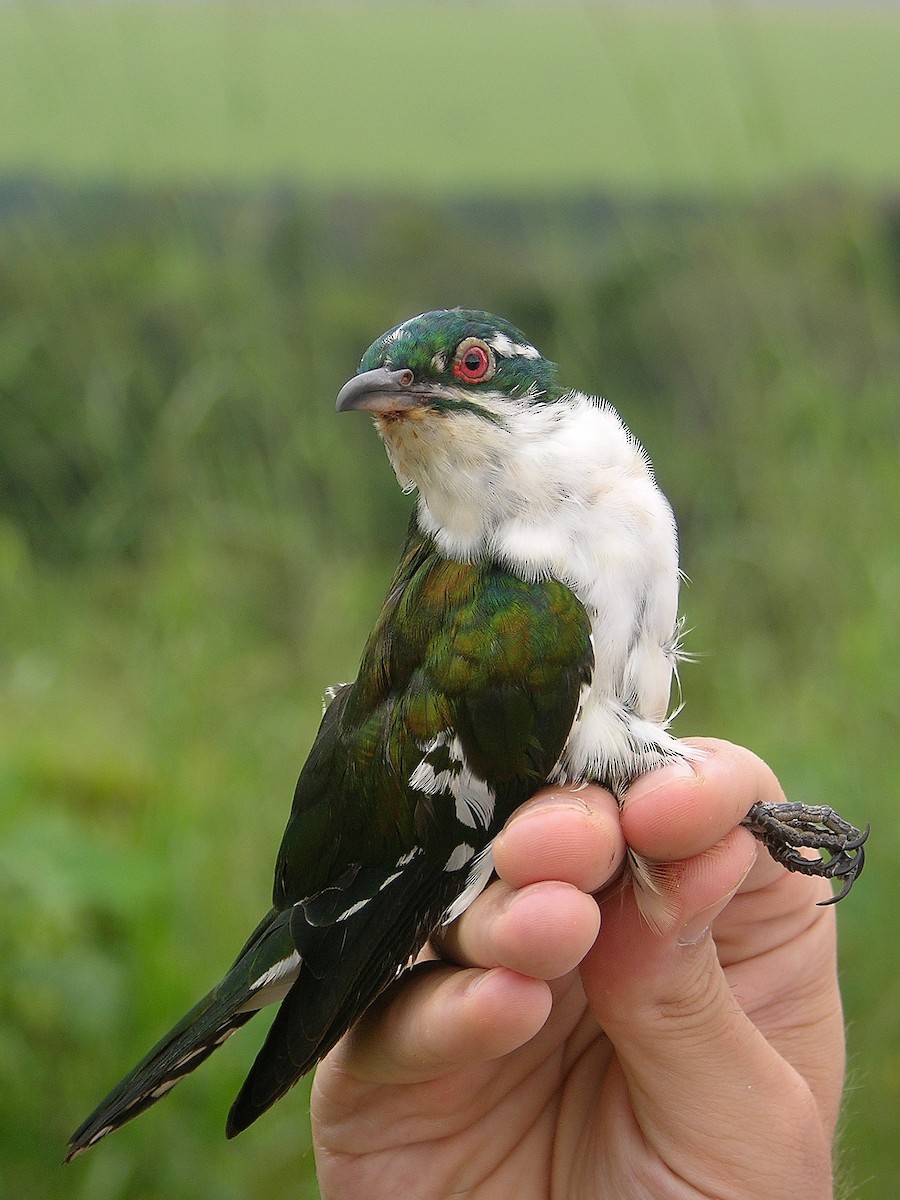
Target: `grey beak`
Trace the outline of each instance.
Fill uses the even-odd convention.
[[[413,372],[406,368],[394,370],[382,367],[355,376],[342,387],[336,401],[336,412],[359,410],[375,413],[398,412],[420,406],[425,398],[410,391],[414,380]]]

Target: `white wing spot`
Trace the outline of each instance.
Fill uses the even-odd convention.
[[[453,736],[451,730],[445,730],[422,748],[425,755],[410,776],[409,785],[429,796],[448,791],[454,798],[456,815],[459,822],[473,829],[481,828],[487,829],[493,817],[495,805],[495,797],[489,786],[468,767],[463,748],[458,737]],[[443,747],[447,748],[451,766],[438,771],[428,759],[429,754]]]
[[[492,845],[490,844],[476,855],[472,863],[465,887],[448,908],[443,917],[441,923],[446,924],[455,919],[462,914],[483,890],[490,878],[493,871]]]
[[[251,986],[252,991],[256,991],[281,979],[298,968],[301,960],[298,951],[293,951],[290,955],[276,963],[260,976]]]
[[[447,861],[443,869],[448,873],[457,871],[461,869],[469,863],[475,853],[474,847],[462,842],[453,851]]]
[[[452,788],[456,801],[456,814],[460,822],[475,828],[480,824],[482,828],[487,829],[493,816],[495,801],[495,796],[486,783],[469,773],[468,786],[467,790]]]
[[[336,919],[339,922],[346,920],[360,911],[368,904],[370,898],[366,897],[352,905],[338,916]]]

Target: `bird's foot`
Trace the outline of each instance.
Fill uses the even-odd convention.
[[[869,833],[869,826],[860,831],[827,806],[798,803],[756,803],[742,823],[763,843],[773,858],[788,870],[839,881],[842,885],[839,892],[821,904],[832,904],[845,897],[864,868],[864,845]],[[802,847],[819,851],[819,858],[807,858],[801,853]]]

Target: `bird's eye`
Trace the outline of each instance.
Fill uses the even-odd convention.
[[[471,337],[463,340],[457,347],[454,357],[453,372],[456,377],[467,383],[480,383],[492,378],[495,368],[495,362],[493,353],[488,345],[478,338]]]

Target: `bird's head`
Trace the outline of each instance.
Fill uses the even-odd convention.
[[[555,365],[544,358],[522,333],[508,322],[483,311],[455,309],[428,312],[403,322],[378,338],[363,355],[357,375],[342,388],[337,401],[337,411],[366,410],[376,417],[382,433],[390,422],[436,416],[446,418],[465,413],[497,425],[526,405],[556,399],[559,395]]]
[[[470,560],[494,541],[505,522],[535,520],[581,484],[584,436],[577,410],[594,405],[587,397],[559,388],[555,365],[544,358],[520,331],[505,320],[477,310],[454,309],[429,312],[403,322],[377,339],[362,357],[358,373],[339,391],[337,411],[361,410],[372,415],[402,489],[419,489],[417,508],[419,526],[435,536],[442,551],[452,557]]]

